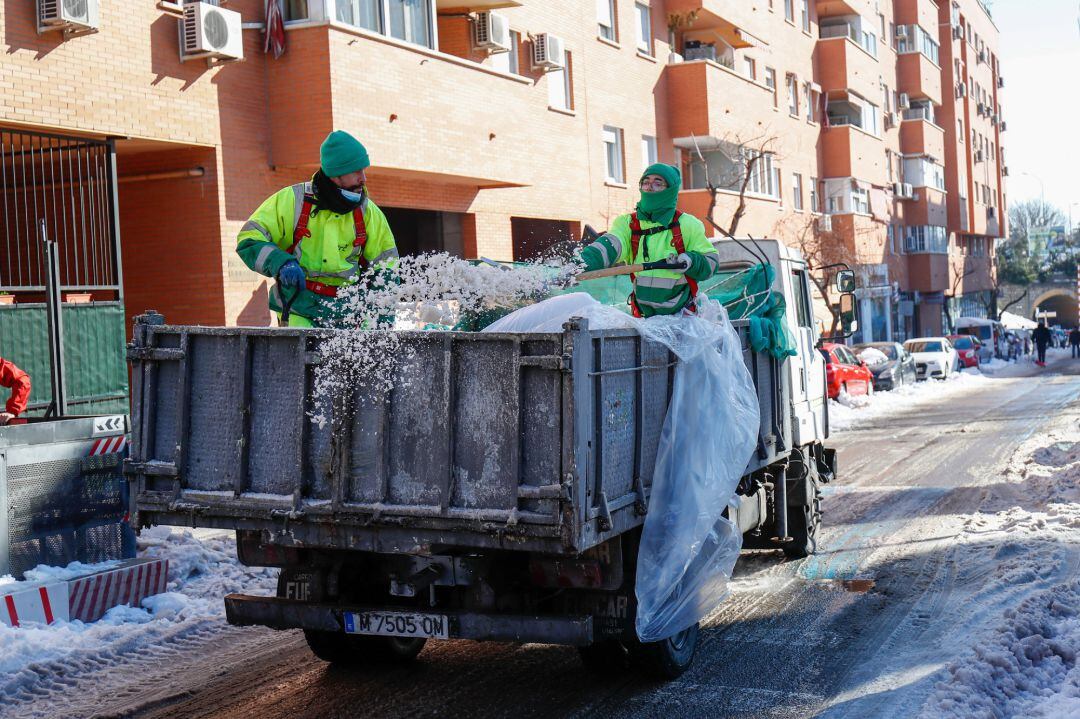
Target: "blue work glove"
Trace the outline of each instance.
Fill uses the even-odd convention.
[[[290,260],[281,267],[278,273],[278,281],[284,287],[294,287],[303,284],[306,278],[304,271],[296,260]]]

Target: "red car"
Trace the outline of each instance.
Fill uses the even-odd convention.
[[[979,355],[980,341],[976,338],[970,335],[957,334],[946,336],[952,343],[957,352],[961,369],[966,368],[978,368],[980,364]]]
[[[826,372],[828,396],[832,399],[836,399],[842,390],[851,396],[873,394],[873,374],[862,361],[857,358],[847,346],[834,343],[822,343],[819,349],[826,361]]]

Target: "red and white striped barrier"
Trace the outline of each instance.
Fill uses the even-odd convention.
[[[88,456],[95,456],[122,452],[127,445],[127,435],[116,435],[118,436],[106,437],[94,441]]]
[[[45,584],[20,582],[0,586],[0,624],[15,627],[27,622],[50,624],[56,621],[77,620],[91,622],[101,618],[111,607],[126,605],[139,606],[144,598],[165,592],[168,574],[168,560],[147,558],[128,560],[114,568],[76,577],[65,581],[50,582]]]

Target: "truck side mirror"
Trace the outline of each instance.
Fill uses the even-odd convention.
[[[855,275],[852,270],[839,270],[835,277],[835,286],[838,293],[851,293],[856,290]]]
[[[845,334],[853,333],[857,328],[855,296],[850,292],[846,292],[840,296],[840,315],[841,325]]]

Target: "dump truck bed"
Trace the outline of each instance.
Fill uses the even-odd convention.
[[[267,328],[168,326],[158,314],[139,319],[129,351],[133,383],[133,443],[126,469],[135,486],[132,495],[141,523],[261,530],[265,539],[275,544],[398,553],[463,548],[510,549],[559,554],[579,553],[643,523],[658,445],[675,375],[676,358],[662,345],[644,339],[632,330],[590,329],[584,320],[571,320],[560,333],[399,332],[413,350],[393,369],[397,380],[389,393],[357,386],[351,398],[339,397],[322,427],[309,418],[318,412],[312,388],[325,331]],[[758,392],[762,420],[759,447],[746,471],[770,464],[790,451],[791,430],[785,365],[748,349],[746,322],[736,322]]]

